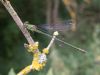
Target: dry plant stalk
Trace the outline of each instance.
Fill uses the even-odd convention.
[[[34,44],[34,41],[30,35],[30,34],[26,28],[25,27],[23,23],[13,8],[10,3],[10,1],[6,0],[0,0],[5,7],[6,9],[12,17],[16,24],[20,29],[27,40],[29,44]]]
[[[53,36],[48,46],[41,51],[43,52],[38,51],[37,53],[36,51],[38,48],[39,44],[40,43],[36,42],[32,45],[30,45],[26,44],[28,52],[32,52],[33,53],[33,57],[34,57],[32,61],[31,65],[26,66],[25,68],[20,71],[17,75],[26,75],[32,70],[41,71],[39,70],[43,69],[46,64],[47,60],[47,55],[49,52],[49,50],[53,43],[55,39],[58,34],[58,32],[54,32]]]

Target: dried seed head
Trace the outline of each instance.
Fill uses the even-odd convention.
[[[46,48],[44,48],[43,51],[44,54],[48,54],[49,52],[50,51]]]
[[[52,34],[55,36],[59,35],[58,31],[56,31]]]

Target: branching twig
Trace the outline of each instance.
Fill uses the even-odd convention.
[[[34,41],[30,35],[30,34],[26,28],[25,28],[23,23],[13,8],[10,3],[10,1],[6,0],[0,0],[5,7],[6,9],[12,17],[16,23],[17,25],[20,29],[27,40],[29,44],[34,44]]]

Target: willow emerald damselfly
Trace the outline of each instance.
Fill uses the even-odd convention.
[[[40,33],[47,36],[52,38],[52,35],[49,34],[45,32],[41,31],[40,27],[41,28],[51,31],[55,31],[53,30],[60,32],[58,31],[62,31],[66,29],[66,30],[70,29],[70,25],[72,25],[72,22],[70,21],[66,21],[62,23],[63,24],[59,23],[55,24],[57,25],[51,24],[52,25],[46,24],[41,25],[37,26],[32,24],[26,23],[28,22],[24,23],[25,27],[29,30],[34,31],[38,33]],[[59,38],[56,37],[55,40],[56,40],[63,43],[64,44],[65,44],[78,50],[83,52],[87,52],[86,51],[80,48],[69,43],[64,41]]]

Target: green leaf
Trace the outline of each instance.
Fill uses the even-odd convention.
[[[15,73],[13,68],[11,68],[8,74],[9,75],[16,75],[16,73]]]

